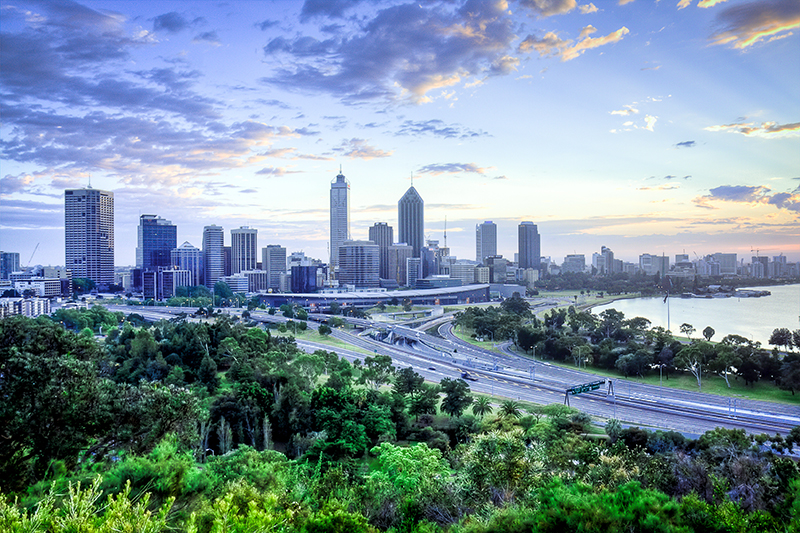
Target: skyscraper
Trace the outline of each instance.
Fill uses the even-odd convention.
[[[87,187],[82,189],[66,189],[65,194],[65,268],[71,270],[73,278],[87,278],[92,280],[99,286],[106,287],[114,283],[114,198],[112,192]]]
[[[20,254],[17,252],[4,252],[0,251],[0,279],[10,279],[10,275],[12,272],[16,272],[20,270]]]
[[[330,263],[332,269],[338,266],[339,248],[345,240],[350,239],[350,184],[345,178],[341,172],[337,175],[335,180],[331,182],[330,197]]]
[[[238,229],[231,230],[231,273],[234,274],[245,271],[251,270],[255,270],[257,265],[257,229],[250,228],[246,226],[243,226]]]
[[[287,268],[286,257],[286,248],[279,245],[268,245],[262,249],[262,269],[268,273],[268,288],[275,290],[280,289],[281,275],[286,273]]]
[[[394,274],[390,273],[389,264],[389,248],[393,243],[393,228],[384,222],[378,222],[369,228],[369,240],[375,243],[379,246],[380,279],[394,279]]]
[[[522,221],[518,228],[518,250],[519,254],[518,263],[518,267],[522,269],[532,268],[538,270],[540,269],[541,259],[540,236],[536,225],[529,221]]]
[[[192,245],[188,241],[171,251],[171,263],[174,268],[181,270],[188,270],[191,274],[191,285],[199,285],[203,284],[203,268],[204,264],[202,251]]]
[[[157,271],[159,267],[164,268],[171,266],[171,251],[177,247],[177,228],[168,220],[163,219],[155,215],[145,215],[140,215],[140,223],[138,227],[138,245],[136,249],[136,267],[145,270]]]
[[[487,257],[493,256],[497,255],[497,225],[490,221],[486,221],[476,226],[476,261],[483,264]]]
[[[424,202],[414,186],[412,185],[398,202],[398,211],[399,241],[407,244],[411,246],[413,251],[413,257],[420,257],[420,251],[423,245],[424,237]]]
[[[346,240],[339,247],[339,278],[340,285],[352,285],[358,288],[376,288],[380,286],[379,275],[379,247],[371,241],[356,241]]]
[[[214,225],[204,227],[202,248],[204,265],[204,282],[207,288],[212,289],[220,277],[224,276],[225,272],[224,239],[224,231],[222,227]]]

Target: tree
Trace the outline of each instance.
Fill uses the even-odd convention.
[[[624,313],[618,311],[612,308],[613,309],[607,309],[600,313],[599,315],[601,322],[598,329],[600,330],[605,338],[611,338],[622,326],[624,318]]]
[[[501,403],[500,409],[500,413],[503,417],[514,418],[519,418],[521,415],[521,408],[518,402],[511,400],[506,400]]]
[[[473,402],[473,398],[470,394],[470,389],[467,383],[460,379],[443,378],[440,383],[441,388],[445,395],[441,405],[441,409],[452,417],[459,417],[469,405]]]
[[[439,401],[439,394],[440,390],[437,385],[433,385],[423,384],[419,394],[412,398],[409,408],[409,414],[417,418],[421,415],[426,414],[436,414],[436,407]]]
[[[707,326],[707,327],[703,329],[702,333],[705,339],[710,342],[715,333],[715,331],[711,326]]]
[[[324,336],[332,334],[332,330],[328,325],[324,324],[320,324],[319,328],[318,326],[318,331],[319,335]]]
[[[707,361],[707,343],[699,341],[691,344],[681,349],[674,359],[676,366],[686,369],[696,378],[699,390],[701,390],[703,368]]]
[[[684,323],[680,325],[680,330],[686,337],[691,339],[691,334],[694,333],[695,329],[692,325],[687,323]]]
[[[788,350],[788,348],[792,346],[792,333],[786,328],[777,328],[773,330],[773,331],[769,339],[768,343],[775,346],[784,347],[784,350]]]
[[[520,292],[514,292],[511,297],[506,299],[501,303],[501,307],[505,312],[521,316],[526,316],[530,314],[530,306],[528,302],[520,296]]]
[[[742,360],[732,347],[724,345],[719,345],[715,351],[713,358],[709,362],[709,369],[724,378],[728,387],[731,387],[728,377],[729,374],[741,366]]]
[[[482,418],[493,411],[493,408],[491,404],[491,400],[487,397],[483,396],[479,396],[475,401],[472,410],[473,414]]]
[[[230,287],[225,283],[221,281],[217,281],[214,286],[214,290],[213,291],[216,298],[223,299],[228,299],[232,297],[233,293]]]
[[[410,312],[412,309],[412,302],[410,299],[406,298],[407,299],[403,299],[402,304],[403,310],[406,312]]]
[[[780,388],[786,390],[790,390],[794,396],[795,390],[800,390],[800,354],[792,353],[786,355],[781,366],[780,375]]]
[[[413,397],[421,388],[425,378],[410,367],[405,367],[396,372],[395,378],[394,389],[396,392],[405,396],[407,395]]]
[[[219,386],[220,380],[217,374],[217,366],[213,359],[210,356],[206,355],[202,360],[198,373],[198,380],[206,386],[210,394],[213,394]]]
[[[365,365],[362,371],[362,382],[370,384],[377,390],[383,384],[388,383],[395,372],[395,368],[392,365],[392,357],[385,355],[376,355],[372,357],[367,356],[364,360]]]

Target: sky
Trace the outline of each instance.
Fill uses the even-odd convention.
[[[412,183],[425,201],[425,236],[444,242],[458,258],[475,259],[475,225],[489,219],[498,225],[498,252],[511,260],[517,250],[517,225],[524,220],[538,224],[543,254],[560,264],[567,253],[592,254],[607,245],[619,259],[637,262],[639,253],[702,255],[721,252],[800,259],[800,3],[796,0],[626,0],[583,2],[572,0],[420,0],[414,1],[308,0],[304,2],[66,1],[0,1],[0,250],[19,252],[22,264],[64,264],[64,189],[90,186],[115,192],[116,265],[134,265],[138,216],[153,213],[177,224],[179,241],[200,247],[203,225],[218,224],[229,230],[245,225],[258,229],[258,247],[275,244],[327,261],[330,183],[341,170],[351,184],[351,237],[364,240],[374,222],[387,222],[397,230],[397,202]]]

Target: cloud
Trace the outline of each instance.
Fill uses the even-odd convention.
[[[617,110],[611,111],[610,114],[614,115],[618,115],[627,116],[633,114],[638,114],[639,110],[633,107],[634,103],[633,105],[624,105],[623,107],[627,109]]]
[[[427,135],[431,135],[446,138],[455,138],[464,139],[488,136],[489,135],[481,130],[476,131],[457,124],[447,124],[441,120],[437,119],[432,119],[424,121],[419,121],[407,120],[402,123],[399,130],[394,134],[399,136],[410,135],[414,136]]]
[[[546,17],[561,14],[565,14],[576,8],[576,0],[520,0],[520,4],[524,7],[529,9],[539,16],[542,17]]]
[[[368,145],[365,139],[352,138],[348,140],[343,140],[341,144],[337,147],[333,148],[334,151],[340,152],[345,156],[355,159],[361,159],[370,160],[370,159],[387,157],[393,155],[392,151],[387,152]]]
[[[317,17],[340,18],[344,17],[346,11],[358,5],[363,0],[305,0],[301,12],[301,21],[305,22],[310,19]]]
[[[579,11],[583,14],[587,14],[594,13],[598,11],[598,9],[593,3],[589,3],[589,4],[579,6]]]
[[[618,0],[618,5],[625,5],[629,3],[631,3],[635,0]]]
[[[674,175],[667,175],[662,178],[658,178],[654,176],[647,178],[649,180],[657,179],[670,180],[680,179],[687,180],[691,178],[691,175],[687,175],[680,178]]]
[[[519,52],[537,51],[541,57],[556,56],[560,57],[561,61],[567,61],[577,58],[587,50],[597,48],[604,45],[619,42],[629,31],[625,26],[605,36],[599,37],[588,37],[598,29],[590,25],[583,28],[580,33],[577,41],[561,39],[555,32],[548,32],[541,38],[529,34],[518,47]]]
[[[756,205],[760,204],[773,205],[779,209],[783,209],[800,214],[800,193],[796,190],[791,193],[780,193],[770,194],[771,190],[765,186],[734,186],[726,185],[718,187],[709,190],[710,194],[695,198],[693,202],[700,207],[714,209],[712,203],[718,201]]]
[[[189,27],[189,23],[183,16],[176,12],[171,12],[158,16],[153,19],[153,29],[157,32],[162,30],[171,33],[177,33]]]
[[[640,187],[636,190],[643,191],[660,191],[680,189],[679,185],[671,184],[664,184],[653,187]]]
[[[193,42],[197,43],[200,42],[204,42],[212,44],[217,46],[221,45],[219,38],[216,31],[207,31],[209,32],[204,32],[197,35],[193,38]]]
[[[517,60],[510,55],[510,46],[515,37],[513,20],[500,1],[476,0],[463,6],[420,4],[416,3],[392,6],[379,10],[370,18],[353,27],[349,33],[339,32],[329,39],[322,40],[308,36],[300,36],[290,39],[278,37],[268,42],[264,49],[266,56],[288,56],[288,60],[261,82],[298,91],[333,94],[350,103],[372,100],[427,102],[431,91],[455,85],[473,76],[502,75],[513,71]],[[319,14],[338,17],[352,2],[306,2],[303,9],[308,17]]]
[[[261,31],[265,31],[270,28],[278,25],[279,23],[278,21],[274,21],[268,19],[256,24],[256,28],[257,26]]]
[[[645,115],[645,121],[646,125],[644,129],[648,130],[649,131],[654,131],[654,126],[657,120],[657,117],[649,115]]]
[[[775,122],[764,122],[759,125],[752,123],[738,123],[705,127],[705,130],[714,132],[725,131],[742,134],[748,136],[753,136],[765,138],[774,138],[788,136],[797,136],[800,132],[800,122],[785,124],[778,124]]]
[[[421,168],[416,172],[419,174],[429,174],[433,175],[465,173],[471,173],[484,174],[492,167],[480,167],[474,163],[444,163],[442,164],[430,164]]]
[[[300,171],[290,171],[283,167],[265,167],[255,172],[256,175],[269,176],[271,177],[276,176],[282,176],[293,173],[297,173]]]
[[[0,195],[9,195],[15,193],[27,191],[34,181],[34,176],[27,174],[21,174],[16,176],[8,175],[0,178]]]
[[[728,7],[719,13],[716,18],[716,24],[722,28],[712,34],[709,39],[713,45],[729,45],[736,49],[744,49],[757,43],[766,38],[773,40],[791,35],[790,29],[800,28],[800,3],[795,0],[763,0]]]
[[[696,146],[696,142],[692,140],[693,141],[685,141],[677,143],[675,146],[679,148],[691,148]]]

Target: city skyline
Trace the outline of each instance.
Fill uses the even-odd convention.
[[[558,262],[574,252],[590,255],[606,245],[627,262],[645,253],[657,255],[731,253],[800,259],[800,76],[800,5],[795,1],[660,2],[474,1],[466,2],[292,2],[223,4],[170,2],[2,2],[3,95],[0,155],[0,249],[19,253],[24,266],[36,248],[33,264],[61,264],[64,260],[64,190],[91,186],[115,192],[116,265],[134,265],[136,240],[139,215],[154,213],[178,226],[177,241],[202,246],[203,227],[215,224],[229,231],[246,225],[258,230],[260,243],[275,243],[327,261],[329,240],[329,184],[341,167],[351,185],[351,239],[364,240],[374,222],[386,222],[398,232],[396,202],[412,183],[426,203],[424,236],[442,241],[445,217],[452,256],[473,258],[475,225],[487,219],[497,224],[497,253],[513,260],[520,221],[534,221],[542,238],[542,254]]]

